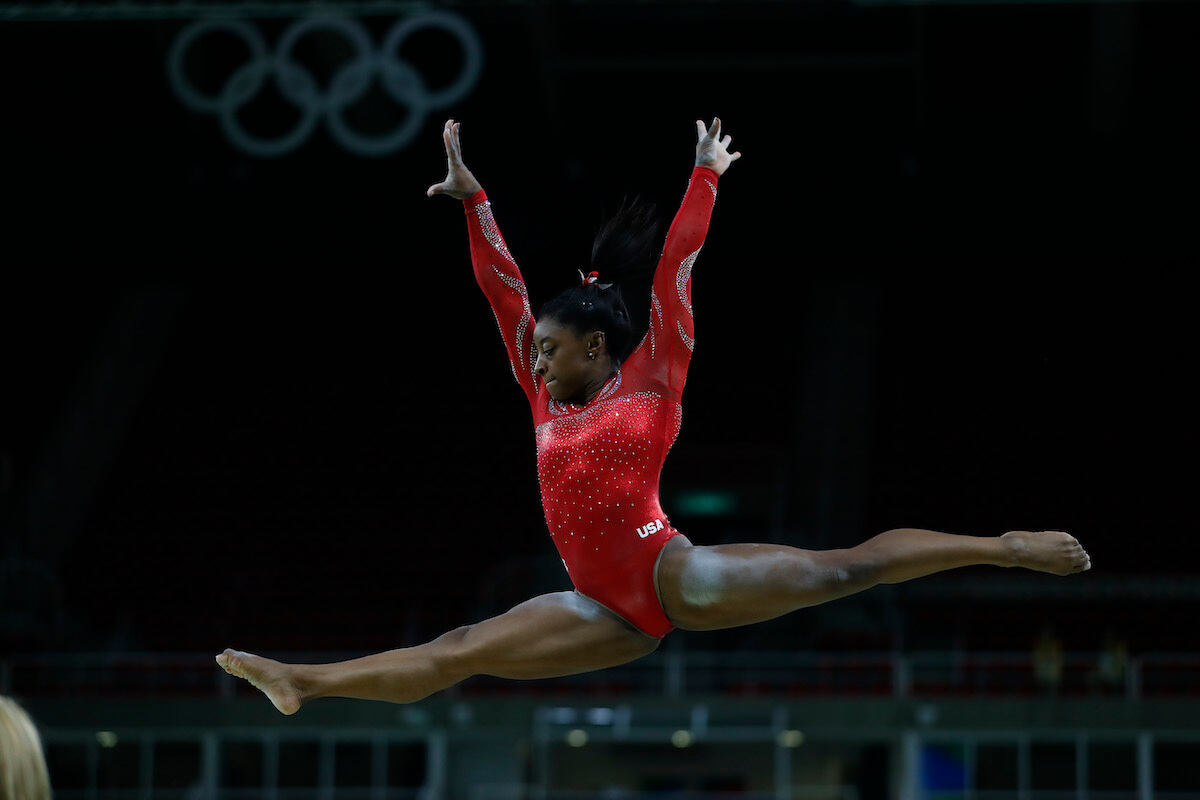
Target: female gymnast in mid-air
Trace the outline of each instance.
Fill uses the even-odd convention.
[[[486,193],[462,160],[459,123],[447,120],[442,133],[448,164],[447,178],[426,191],[464,201],[475,277],[495,312],[515,377],[531,405],[537,445],[537,468],[546,523],[576,590],[537,596],[494,618],[453,630],[427,643],[332,664],[288,664],[230,649],[216,657],[221,667],[263,691],[279,711],[290,715],[311,699],[334,696],[407,703],[417,701],[476,674],[516,679],[552,678],[628,663],[652,652],[671,629],[710,630],[753,624],[883,584],[893,584],[967,565],[1015,566],[1064,576],[1091,568],[1089,556],[1067,533],[1012,531],[996,537],[974,537],[914,529],[891,529],[849,549],[813,551],[769,543],[696,546],[672,527],[658,499],[660,471],[679,430],[681,395],[693,347],[690,275],[706,234],[721,175],[739,158],[716,118],[709,127],[698,121],[695,165],[684,199],[659,252],[650,220],[640,206],[626,206],[597,234],[589,275],[532,314],[524,281],[497,227]],[[639,249],[653,266],[648,330],[637,343],[617,283]]]

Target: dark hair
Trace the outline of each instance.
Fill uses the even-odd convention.
[[[616,213],[600,226],[593,243],[590,270],[598,273],[597,283],[572,286],[540,307],[538,318],[549,317],[572,328],[580,336],[597,330],[604,331],[609,353],[619,365],[636,345],[635,333],[645,328],[649,312],[649,290],[659,246],[659,223],[654,205],[635,197],[624,201]],[[626,297],[630,298],[633,312],[626,303]]]

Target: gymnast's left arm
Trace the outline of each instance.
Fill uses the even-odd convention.
[[[701,120],[696,121],[698,140],[695,149],[695,164],[684,199],[668,230],[661,259],[656,271],[655,282],[665,279],[674,280],[673,273],[683,259],[694,256],[703,244],[716,196],[718,179],[727,171],[730,165],[741,157],[741,153],[728,151],[733,138],[726,134],[722,139],[720,118],[715,118],[707,128]]]
[[[729,166],[741,157],[740,152],[730,152],[731,136],[721,136],[721,119],[715,118],[707,128],[701,120],[696,122],[698,139],[695,149],[695,164],[683,201],[670,226],[653,280],[651,316],[647,339],[636,355],[647,373],[652,373],[673,390],[681,393],[694,343],[694,331],[691,301],[691,271],[705,239],[717,192],[717,183]]]

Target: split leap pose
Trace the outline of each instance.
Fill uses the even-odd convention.
[[[638,344],[616,283],[636,251],[659,252],[645,213],[636,206],[624,208],[596,237],[590,275],[532,314],[524,281],[497,227],[485,191],[463,163],[459,122],[447,121],[442,132],[449,174],[426,193],[463,200],[475,275],[497,317],[513,371],[532,408],[542,500],[547,525],[576,590],[537,596],[494,618],[453,630],[427,643],[333,664],[287,664],[230,649],[215,658],[228,673],[250,680],[284,714],[294,713],[309,699],[336,696],[405,703],[419,700],[477,674],[516,679],[550,678],[612,667],[652,653],[671,629],[710,630],[753,624],[883,584],[892,584],[967,565],[1016,566],[1065,576],[1091,568],[1088,554],[1068,533],[1012,531],[997,537],[973,537],[915,529],[888,530],[852,548],[817,552],[767,543],[695,546],[671,526],[658,498],[659,473],[680,426],[680,400],[694,342],[690,276],[708,227],[720,176],[739,158],[716,118],[709,127],[698,121],[695,165],[683,202],[668,232],[652,276],[649,327]]]

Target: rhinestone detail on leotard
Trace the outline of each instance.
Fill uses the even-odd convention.
[[[498,229],[490,208],[490,201],[485,201],[475,205],[475,210],[483,234],[491,246],[507,260],[515,266],[515,261],[511,255]]]
[[[663,328],[663,312],[661,303],[656,294],[652,289],[651,294],[651,302],[654,315],[650,318],[646,333],[636,349],[635,347],[635,352],[645,347],[648,342],[649,348],[649,357],[652,361],[655,356],[657,336],[656,327],[657,321],[657,328]]]
[[[656,334],[656,322],[658,328],[662,328],[663,324],[663,312],[661,302],[656,294],[653,290],[651,293],[651,302],[655,317],[651,319],[648,331],[650,338],[651,351],[650,356],[652,360],[655,356]]]
[[[524,313],[517,321],[515,347],[518,354],[523,352],[528,324],[532,317],[532,313],[527,289],[523,281],[509,275],[492,265],[497,276],[504,284],[518,293],[522,301]],[[520,366],[531,374],[536,384],[537,377],[535,372],[536,362],[536,346],[530,341],[529,349],[523,357],[528,360]]]
[[[700,251],[701,250],[697,249],[681,262],[679,269],[676,274],[675,279],[676,289],[680,303],[689,316],[693,316],[693,312],[691,304],[688,297],[688,286],[693,266]]]
[[[676,323],[677,327],[677,331],[683,343],[689,352],[694,351],[694,339],[687,334],[681,322],[677,320]]]
[[[596,396],[587,405],[579,405],[551,399],[548,402],[547,407],[550,412],[556,415],[570,414],[595,405],[611,396],[620,388],[622,380],[620,370],[610,379]]]

